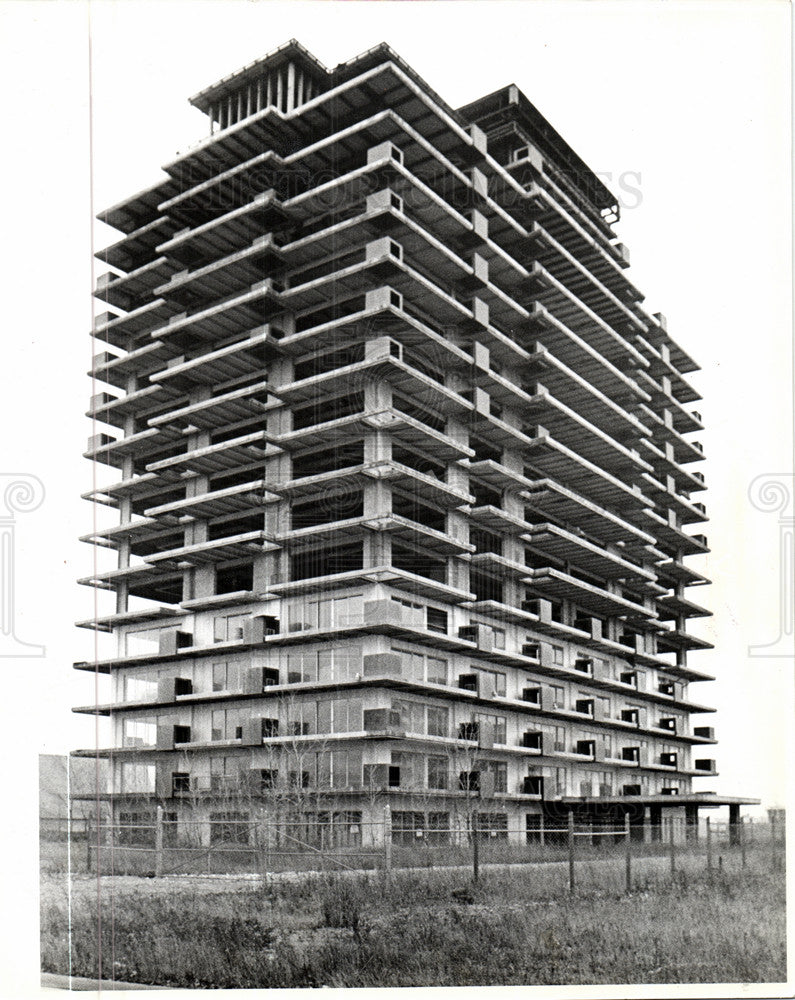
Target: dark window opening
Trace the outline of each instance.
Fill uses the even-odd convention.
[[[426,626],[428,630],[440,633],[446,635],[448,630],[448,615],[447,611],[428,606],[426,610]]]
[[[470,588],[475,594],[476,601],[493,601],[503,603],[503,581],[477,570],[470,570]]]
[[[172,793],[190,792],[190,777],[189,773],[183,772],[174,772],[172,775]]]
[[[446,517],[443,512],[419,501],[415,497],[392,490],[392,513],[442,533],[446,532]]]
[[[347,395],[331,399],[319,398],[309,405],[293,411],[293,429],[297,430],[342,418],[353,414],[362,412],[364,407],[364,397],[362,392],[354,392]]]
[[[215,491],[225,489],[255,481],[262,476],[262,468],[257,466],[251,467],[249,466],[244,469],[211,477],[209,485],[211,491]]]
[[[320,548],[297,553],[291,557],[291,579],[294,581],[352,571],[361,569],[363,564],[363,546],[361,542],[334,548]]]
[[[432,428],[437,431],[444,432],[446,427],[446,422],[445,418],[431,411],[395,394],[393,396],[393,405],[395,409]]]
[[[400,543],[393,539],[392,546],[392,567],[442,583],[446,583],[447,577],[447,568],[445,560],[432,555],[426,550]]]
[[[475,553],[492,553],[498,555],[503,555],[503,541],[502,536],[481,528],[470,528],[470,542],[475,545]]]
[[[264,522],[262,514],[252,516],[238,517],[220,522],[212,523],[208,526],[208,540],[216,540],[263,529]]]
[[[292,475],[295,479],[363,464],[364,458],[364,448],[362,440],[348,444],[302,454],[293,458],[292,467]]]
[[[501,493],[477,481],[470,481],[470,492],[475,498],[475,507],[492,506],[499,509],[502,505],[502,498]]]
[[[253,587],[253,563],[249,563],[221,566],[216,569],[216,594],[222,594],[240,591],[251,591]]]
[[[359,296],[342,302],[335,302],[319,310],[304,314],[296,318],[296,332],[300,332],[333,320],[341,318],[364,309],[365,305],[365,296]]]
[[[470,436],[469,445],[475,451],[475,455],[472,461],[483,461],[490,460],[498,463],[502,463],[502,449],[496,447],[480,439]]]
[[[412,450],[398,445],[393,439],[392,450],[392,456],[393,460],[420,473],[434,477],[443,482],[446,478],[446,469],[444,465]]]
[[[459,775],[459,790],[464,791],[474,791],[476,792],[480,790],[480,771],[462,771]]]
[[[360,490],[352,493],[344,492],[334,495],[323,494],[307,502],[293,505],[291,509],[291,530],[296,530],[362,516],[363,512],[363,494]]]
[[[364,343],[349,345],[345,347],[331,352],[306,359],[297,363],[294,367],[293,377],[295,381],[332,371],[345,366],[363,361],[365,356]]]
[[[477,721],[461,722],[458,727],[458,739],[469,741],[477,741],[479,738],[480,730],[480,726]]]

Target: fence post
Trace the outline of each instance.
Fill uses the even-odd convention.
[[[707,871],[711,870],[712,866],[712,838],[711,821],[710,817],[706,817],[706,837],[707,859]]]
[[[742,868],[746,868],[747,863],[746,852],[745,823],[743,818],[738,825],[738,832],[740,844]]]
[[[471,826],[473,849],[473,881],[477,884],[479,877],[479,844],[478,821],[477,808],[471,813]]]
[[[159,804],[156,809],[155,848],[155,876],[159,877],[163,875],[163,807]]]
[[[631,892],[632,885],[631,878],[631,867],[632,849],[630,831],[630,816],[628,812],[624,816],[625,843],[626,855],[625,863],[626,871],[626,888],[627,894]]]
[[[676,869],[675,860],[675,839],[674,818],[672,814],[669,821],[670,825],[669,843],[670,859],[670,865],[671,873],[674,873]]]
[[[254,826],[254,839],[257,863],[257,867],[261,876],[265,875],[264,854],[263,818],[260,814]]]
[[[544,812],[543,814],[543,810],[540,815],[539,832],[539,846],[543,851],[545,844]]]
[[[86,823],[86,856],[87,870],[90,874],[92,870],[91,841],[91,825],[90,818],[87,818]]]
[[[574,892],[575,886],[574,841],[574,817],[573,810],[569,810],[568,815],[568,857],[569,879],[569,886],[570,892]]]
[[[384,852],[384,868],[387,879],[391,879],[392,867],[392,833],[391,812],[390,805],[385,805],[384,810],[383,832]]]

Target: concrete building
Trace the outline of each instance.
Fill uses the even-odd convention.
[[[666,809],[695,823],[700,806],[739,802],[692,790],[693,777],[714,774],[714,729],[691,718],[709,713],[690,685],[712,679],[690,663],[690,654],[709,645],[687,631],[688,619],[710,614],[688,595],[706,581],[685,559],[708,550],[705,535],[691,531],[705,520],[696,393],[686,377],[698,367],[627,277],[628,252],[615,235],[617,200],[515,85],[455,111],[385,44],[330,71],[294,40],[191,98],[208,119],[208,137],[164,167],[164,179],[100,215],[122,238],[97,255],[112,269],[98,279],[96,295],[111,307],[96,320],[94,378],[108,387],[93,397],[89,415],[109,429],[92,437],[85,456],[116,470],[89,498],[118,509],[118,525],[86,540],[118,550],[118,567],[80,582],[116,592],[116,613],[83,624],[117,637],[113,658],[75,666],[112,675],[113,702],[81,709],[110,715],[113,725],[111,798],[127,817],[147,816],[160,802],[173,822],[207,821],[206,836],[248,837],[246,824],[280,816],[325,824],[350,841],[389,805],[396,840],[468,827],[475,813],[481,830],[495,836],[532,837],[573,810],[581,821],[616,822],[626,813],[654,834]]]

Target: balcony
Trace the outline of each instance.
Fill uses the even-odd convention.
[[[138,340],[169,319],[176,311],[178,307],[168,303],[161,299],[155,299],[121,316],[110,312],[103,313],[96,317],[91,333],[95,337],[118,348],[127,350]]]
[[[400,712],[387,708],[378,708],[374,709],[365,709],[363,713],[363,729],[369,736],[381,736],[400,737],[405,736],[405,730],[402,724]]]
[[[256,383],[226,392],[201,401],[171,409],[148,421],[151,427],[165,427],[178,428],[183,431],[194,430],[214,430],[259,417],[264,421],[268,410],[278,405],[278,400],[274,397],[268,380],[264,379]]]
[[[160,205],[160,211],[186,226],[198,226],[227,214],[230,208],[240,207],[253,197],[273,189],[278,175],[284,175],[285,167],[282,158],[271,149],[262,152],[260,147],[256,154],[241,162],[238,153],[233,166],[218,173],[219,162],[213,164],[210,171],[198,171],[199,183],[187,187]],[[192,172],[191,179],[198,175]]]
[[[530,224],[529,234],[534,244],[539,259],[550,274],[554,274],[572,295],[576,295],[582,304],[592,310],[615,329],[642,329],[642,323],[634,312],[629,308],[587,268],[546,230],[537,220]]]
[[[130,311],[137,305],[144,305],[154,297],[154,290],[171,276],[174,268],[164,257],[158,257],[123,275],[108,272],[98,276],[94,296],[121,310]]]
[[[267,431],[257,431],[219,442],[220,443],[194,448],[168,458],[150,463],[146,471],[160,473],[188,473],[208,475],[226,470],[233,470],[240,466],[261,463],[276,451],[269,446],[273,438],[268,436]],[[164,430],[152,432],[160,436]]]
[[[654,619],[655,612],[635,602],[613,593],[603,588],[583,581],[563,571],[548,567],[531,570],[526,578],[526,585],[543,596],[571,600],[597,614],[632,616],[642,619]]]
[[[188,359],[181,357],[171,358],[167,367],[153,373],[150,377],[152,381],[172,386],[186,393],[198,386],[208,386],[212,388],[219,384],[259,374],[266,370],[269,362],[277,351],[282,332],[278,327],[267,325],[256,333],[219,348],[201,353]]]
[[[217,539],[204,541],[163,550],[149,556],[147,561],[153,566],[173,564],[175,569],[182,564],[209,564],[249,558],[267,551],[275,551],[280,547],[271,541],[264,530],[255,530]]]
[[[474,455],[473,450],[461,442],[394,408],[362,412],[321,422],[279,435],[273,439],[278,446],[289,451],[300,449],[331,447],[343,442],[357,440],[370,431],[387,431],[396,439],[421,451],[426,450],[441,462],[449,462]]]
[[[250,288],[274,269],[282,270],[284,263],[284,255],[271,233],[258,237],[246,247],[238,249],[226,256],[218,258],[195,269],[178,271],[170,275],[169,281],[158,288],[158,293],[165,298],[188,307],[194,307],[199,301],[209,302],[228,297],[232,292]]]
[[[177,228],[177,224],[170,218],[160,217],[142,225],[123,239],[97,252],[95,256],[99,260],[124,272],[130,272],[151,262],[157,255],[156,248],[164,239],[168,239]]]
[[[168,604],[175,605],[181,601],[183,593],[183,570],[167,569],[144,564],[101,572],[79,580],[80,584],[114,592],[120,583],[126,584],[130,595]]]
[[[581,536],[550,523],[535,524],[521,538],[535,551],[551,556],[556,560],[574,565],[594,575],[607,579],[624,579],[650,582],[654,580],[654,575],[649,571],[587,540]]]
[[[90,437],[84,457],[105,465],[122,468],[126,457],[130,456],[151,458],[178,445],[179,441],[178,436],[170,431],[160,432],[152,429],[148,429],[130,434],[118,439],[103,433]]]
[[[573,490],[588,496],[596,504],[616,507],[623,510],[639,509],[652,506],[652,501],[643,495],[637,487],[631,486],[581,455],[573,451],[550,435],[549,431],[542,427],[535,427],[535,439],[527,452],[527,460],[544,475],[560,482],[564,482]]]
[[[174,393],[164,389],[160,386],[150,385],[117,397],[106,392],[98,393],[91,398],[87,417],[121,428],[125,427],[130,416],[136,416],[140,422],[159,414],[168,407],[174,405]]]
[[[151,335],[165,342],[172,341],[193,347],[197,342],[206,341],[213,342],[263,326],[284,308],[281,304],[281,286],[271,278],[265,278],[245,292],[193,313],[172,316],[167,325],[158,327]]]
[[[250,245],[252,233],[265,233],[284,224],[288,215],[272,189],[257,195],[249,202],[201,225],[180,231],[158,247],[158,251],[165,257],[184,266],[194,266],[196,262],[219,259]]]
[[[253,481],[223,489],[205,492],[198,495],[147,508],[146,516],[152,518],[174,516],[180,518],[215,518],[248,511],[254,512],[263,509],[271,500],[270,495],[265,492],[265,480],[251,480]]]
[[[520,495],[536,509],[560,522],[575,524],[583,530],[605,542],[621,542],[631,549],[642,549],[654,542],[653,536],[643,531],[612,512],[604,509],[593,502],[552,480],[545,479],[536,481]]]
[[[675,620],[681,617],[689,618],[698,617],[708,617],[712,615],[711,611],[681,596],[674,594],[667,594],[657,599],[659,620]]]
[[[715,737],[715,731],[713,727],[709,726],[698,726],[693,728],[693,734],[698,740],[708,742],[716,742]]]
[[[348,392],[352,382],[361,385],[363,380],[372,379],[385,380],[410,396],[413,401],[433,408],[436,413],[456,413],[460,419],[466,419],[473,406],[462,394],[447,388],[442,381],[427,374],[413,364],[409,353],[400,342],[384,337],[366,343],[366,356],[361,360],[280,386],[278,391],[281,398],[291,405],[304,401]]]
[[[575,296],[563,283],[556,278],[540,263],[534,262],[530,270],[535,298],[555,317],[610,361],[622,363],[629,356],[640,356],[631,344],[616,333],[615,329]]]
[[[639,390],[633,392],[630,386],[622,383],[615,385],[614,380],[602,379],[609,383],[614,395],[610,395],[593,384],[585,373],[571,368],[558,359],[543,343],[538,342],[531,345],[532,349],[531,367],[535,376],[543,381],[543,385],[559,400],[566,399],[573,409],[586,420],[617,440],[647,435],[651,432],[631,411],[639,396]],[[593,359],[589,357],[587,368],[594,367]],[[532,386],[525,386],[528,392],[532,391]]]

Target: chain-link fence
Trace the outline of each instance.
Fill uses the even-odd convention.
[[[784,870],[785,834],[783,823],[752,821],[728,823],[703,819],[697,824],[686,823],[682,817],[665,818],[656,826],[622,823],[583,824],[570,813],[567,820],[521,828],[490,823],[490,814],[472,814],[459,824],[411,824],[410,814],[385,814],[383,819],[369,822],[346,812],[275,822],[250,822],[246,814],[228,812],[193,822],[176,819],[159,809],[152,819],[93,825],[84,821],[72,844],[73,868],[106,874],[173,875],[243,874],[270,875],[292,872],[392,871],[398,869],[471,869],[476,878],[483,865],[557,864],[566,868],[570,889],[579,884],[595,884],[606,870],[631,888],[636,869],[665,867],[671,871],[745,866],[749,859],[773,870]]]

